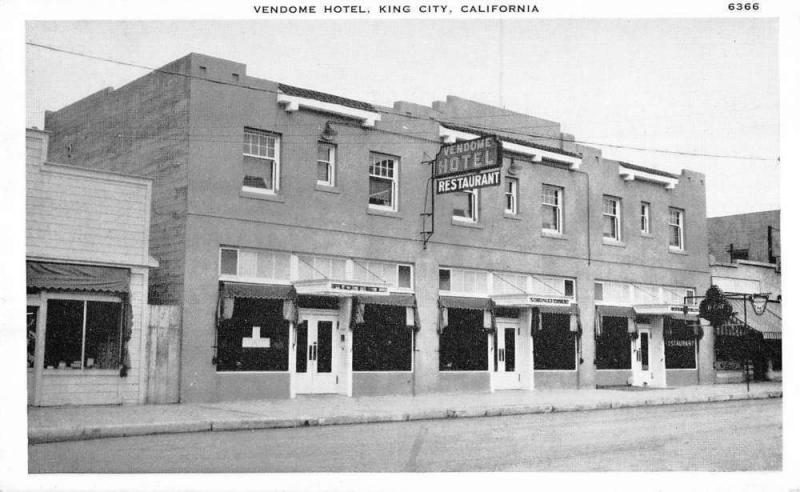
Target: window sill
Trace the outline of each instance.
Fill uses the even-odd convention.
[[[315,186],[315,190],[328,193],[339,194],[341,193],[341,189],[339,187],[317,183]]]
[[[603,238],[603,245],[611,246],[616,247],[626,247],[625,243],[621,241],[607,238]]]
[[[467,220],[463,220],[455,218],[456,217],[451,217],[451,224],[455,226],[470,228],[477,229],[483,229],[483,226],[477,222]]]
[[[513,214],[505,211],[503,217],[507,219],[516,220],[520,221],[523,219],[517,214]]]
[[[674,254],[688,256],[688,254],[685,250],[672,247],[668,248],[669,253]]]
[[[542,230],[544,231],[541,231],[541,237],[552,239],[561,240],[568,240],[567,236],[566,238],[562,233],[551,232],[547,231]]]
[[[381,209],[368,206],[367,211],[367,215],[372,215],[386,217],[390,218],[401,219],[399,212],[387,209]]]
[[[242,188],[240,192],[239,196],[243,198],[249,198],[262,200],[269,201],[273,201],[282,203],[285,202],[285,197],[281,195],[274,193],[268,192],[254,191],[250,189]]]
[[[114,376],[119,377],[119,369],[72,369],[68,368],[62,369],[55,369],[57,368],[49,369],[45,368],[43,371],[43,375],[48,376],[77,376],[81,377],[96,376]]]

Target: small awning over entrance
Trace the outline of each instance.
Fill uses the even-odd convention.
[[[458,309],[489,310],[493,310],[493,304],[491,299],[485,298],[457,297],[453,296],[439,296],[439,304],[441,308]]]
[[[635,310],[630,306],[596,305],[597,314],[602,317],[604,316],[613,317],[635,318],[636,314]]]
[[[755,330],[761,333],[765,339],[782,339],[782,326],[781,305],[778,303],[768,303],[765,310],[762,315],[757,315],[751,306],[745,306],[745,301],[738,299],[728,299],[733,308],[734,318],[744,326],[744,309],[747,308],[747,327]]]
[[[27,261],[26,264],[28,289],[41,290],[63,290],[105,292],[124,294],[129,293],[130,273],[128,269],[111,267],[87,265]]]
[[[415,299],[413,294],[392,294],[381,296],[382,295],[375,296],[369,295],[356,297],[361,304],[367,304],[384,305],[406,307],[413,307],[415,304]]]
[[[221,282],[221,290],[223,298],[235,298],[268,299],[294,299],[296,295],[293,285],[257,284],[233,282]]]

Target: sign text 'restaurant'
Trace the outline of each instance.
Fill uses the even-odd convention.
[[[491,186],[500,186],[500,170],[495,170],[486,172],[445,178],[439,178],[436,182],[436,193],[439,194],[449,193]]]

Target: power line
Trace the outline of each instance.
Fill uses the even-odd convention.
[[[465,123],[459,126],[492,133],[500,132],[532,138],[536,138],[563,143],[590,145],[619,149],[697,157],[766,161],[775,161],[777,158],[764,157],[679,151],[665,149],[651,148],[573,139],[566,139],[561,136],[544,135],[514,131],[514,127],[506,128],[495,128]],[[144,70],[187,78],[215,84],[229,86],[272,94],[283,94],[279,91],[271,89],[211,79],[190,74],[108,58],[27,41],[26,45],[56,52]],[[433,118],[412,115],[386,108],[377,111],[410,119],[422,120],[427,122],[438,121]],[[475,115],[474,118],[496,117],[501,115]],[[441,123],[447,124],[447,120],[457,120],[457,117],[451,118],[443,117]],[[540,127],[552,127],[556,125],[543,125]],[[535,128],[527,126],[523,128]]]

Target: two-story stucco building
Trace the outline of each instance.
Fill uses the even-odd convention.
[[[576,144],[558,123],[454,97],[426,106],[401,101],[385,107],[248,76],[244,64],[192,53],[119,89],[106,89],[46,116],[46,127],[53,135],[50,158],[75,164],[144,175],[154,179],[151,253],[159,262],[149,281],[151,302],[178,303],[183,311],[181,390],[182,401],[290,397],[305,393],[336,393],[344,395],[408,394],[460,390],[480,391],[629,384],[659,386],[713,382],[713,333],[700,327],[695,306],[684,306],[685,298],[708,288],[704,175],[687,170],[678,175],[603,158],[599,150]],[[431,162],[443,145],[488,135],[500,138],[502,150],[501,186],[432,196]]]
[[[148,270],[157,265],[149,255],[151,180],[45,161],[48,144],[48,133],[30,128],[26,133],[27,152],[26,167],[27,365],[28,405],[104,404],[144,403],[146,392],[145,342],[147,311]]]

